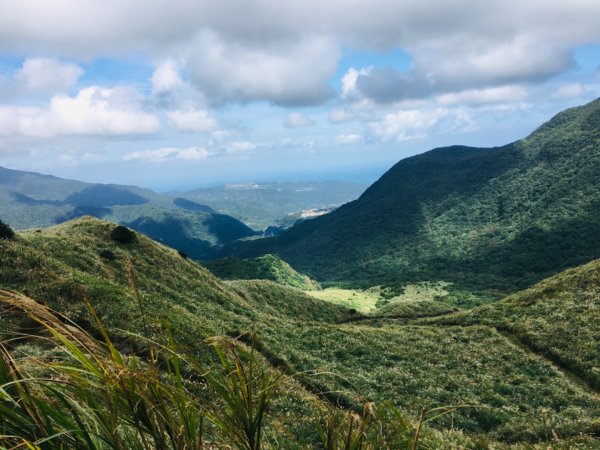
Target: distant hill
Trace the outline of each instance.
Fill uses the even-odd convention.
[[[233,243],[221,254],[251,257],[267,253],[276,254],[300,271],[320,281],[344,281],[366,285],[399,285],[411,281],[443,280],[483,288],[498,295],[518,289],[563,269],[600,257],[600,112],[600,99],[583,106],[562,112],[524,139],[499,148],[474,148],[458,146],[441,148],[400,161],[367,190],[359,199],[342,206],[332,213],[298,224],[276,237],[250,242]]]
[[[164,197],[150,190],[129,186],[86,183],[33,173],[0,168],[0,218],[16,229],[47,227],[86,215],[102,218],[127,225],[155,239],[184,252],[193,258],[203,258],[213,245],[222,245],[233,240],[255,235],[254,231],[234,218],[218,213],[208,206],[181,198]]]
[[[289,227],[297,220],[302,218],[302,212],[310,215],[311,211],[339,206],[355,199],[365,190],[366,186],[356,183],[336,181],[324,182],[270,182],[235,184],[193,190],[185,192],[174,192],[167,195],[209,205],[220,212],[234,217],[256,230],[263,230],[267,227],[277,225],[285,227]]]
[[[515,335],[523,342],[584,379],[591,385],[600,391],[600,353],[597,348],[600,343],[600,260],[595,260],[585,265],[570,269],[543,281],[526,290],[514,294],[500,301],[429,322],[448,325],[466,325],[483,324],[492,326]]]

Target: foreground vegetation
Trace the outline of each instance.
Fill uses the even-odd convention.
[[[280,434],[271,406],[277,396],[288,396],[293,385],[283,374],[272,368],[255,353],[254,347],[221,338],[208,339],[205,343],[213,352],[213,363],[206,366],[175,344],[178,339],[167,329],[163,344],[132,335],[132,339],[143,342],[136,353],[123,354],[115,345],[100,321],[95,322],[102,339],[97,340],[81,328],[32,300],[17,293],[0,290],[0,304],[6,308],[4,318],[15,325],[24,319],[30,321],[29,331],[0,344],[0,444],[4,448],[59,449],[196,449],[231,448],[254,450],[271,447],[341,449],[383,449],[474,448],[505,448],[486,439],[469,437],[457,431],[439,432],[430,427],[430,423],[452,415],[458,409],[451,407],[421,409],[417,420],[411,420],[391,403],[365,403],[360,413],[345,410],[316,398],[309,399],[310,408],[294,411],[296,418],[313,423],[301,440],[286,441],[287,436]],[[590,448],[595,442],[583,436],[559,440],[554,430],[555,424],[546,416],[544,423],[555,448]],[[98,320],[94,309],[88,304],[92,316]]]
[[[267,423],[272,401],[276,395],[289,395],[290,381],[262,361],[251,347],[221,338],[210,339],[204,343],[214,351],[213,364],[206,366],[177,346],[175,337],[167,331],[164,345],[135,335],[130,338],[144,342],[143,353],[121,354],[100,321],[95,322],[103,340],[97,340],[84,330],[29,298],[9,291],[0,291],[0,304],[4,307],[5,319],[32,320],[37,329],[0,343],[0,445],[4,448],[65,449],[176,449],[231,448],[256,450],[277,445],[280,438],[285,449],[299,445],[298,440],[287,443]],[[441,433],[431,430],[427,424],[427,415],[444,415],[444,410],[423,411],[418,421],[411,422],[397,408],[385,403],[365,405],[361,415],[312,398],[309,409],[302,412],[302,420],[313,422],[314,426],[302,445],[318,446],[326,450],[372,448],[407,449],[434,448],[443,442],[469,445],[472,441],[458,433]],[[88,304],[90,313],[98,321],[94,308]],[[10,330],[9,326],[2,331],[6,335]]]

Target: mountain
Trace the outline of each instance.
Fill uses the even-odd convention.
[[[336,181],[327,181],[323,182],[270,182],[235,184],[193,190],[185,192],[174,192],[169,195],[209,205],[222,213],[236,218],[255,230],[263,230],[270,226],[290,227],[297,220],[307,215],[314,214],[316,210],[333,208],[355,199],[365,190],[366,186],[356,183]]]
[[[268,234],[277,233],[296,222],[321,214],[357,197],[364,189],[363,185],[346,182],[335,182],[255,183],[223,186],[160,195],[150,190],[132,186],[87,183],[29,172],[0,168],[0,218],[17,229],[46,227],[86,215],[102,218],[126,225],[166,244],[183,251],[192,258],[203,259],[211,257],[214,246],[221,246],[232,241],[257,235],[254,229],[268,229]]]
[[[208,206],[181,198],[164,197],[150,190],[131,186],[86,183],[33,173],[0,168],[0,218],[17,229],[45,227],[86,215],[103,218],[129,226],[184,252],[194,259],[204,257],[212,246],[225,244],[230,241],[254,235],[254,231],[234,218],[218,213]]]
[[[566,268],[600,257],[600,112],[600,99],[583,106],[564,111],[522,140],[498,148],[445,147],[402,160],[390,169],[359,198],[326,215],[300,223],[278,236],[252,242],[232,243],[221,254],[249,257],[272,253],[290,263],[295,269],[320,281],[346,281],[365,286],[379,284],[399,286],[409,281],[448,281],[474,289],[483,288],[493,297],[527,286],[540,279]]]
[[[260,357],[255,367],[279,373],[280,387],[267,413],[266,435],[281,448],[317,448],[328,401],[338,406],[335,411],[368,411],[387,400],[393,402],[407,419],[393,415],[396,428],[405,422],[411,431],[423,408],[429,411],[424,429],[424,448],[546,448],[551,440],[559,439],[555,448],[568,448],[583,439],[582,448],[595,442],[580,434],[597,434],[600,403],[595,392],[548,359],[514,340],[511,334],[482,323],[456,325],[461,318],[444,317],[450,322],[422,323],[383,319],[376,323],[345,308],[315,299],[298,290],[263,280],[222,282],[196,263],[179,255],[176,251],[135,233],[128,242],[115,239],[115,224],[91,218],[82,218],[49,228],[22,232],[11,238],[0,240],[0,332],[6,340],[41,327],[27,316],[14,323],[10,312],[19,307],[31,314],[46,304],[64,315],[56,323],[67,323],[65,317],[96,336],[103,335],[86,303],[91,304],[113,342],[121,352],[136,351],[144,362],[150,358],[143,353],[145,338],[161,343],[167,333],[174,346],[199,359],[208,367],[217,360],[206,337],[229,336],[243,344],[252,330],[257,334],[252,345]],[[16,356],[10,364],[23,364],[30,360],[37,367],[48,360],[54,370],[60,370],[61,351],[50,347],[46,334],[42,345],[36,346],[35,340],[7,341],[9,350]],[[573,277],[566,272],[565,278],[579,280],[576,286],[592,286],[596,276],[585,267]],[[117,385],[142,370],[138,366],[133,373],[120,371]],[[596,322],[581,322],[591,334],[597,330]],[[529,321],[542,319],[533,310]],[[440,407],[450,407],[448,414],[440,414]],[[359,423],[354,412],[350,423]],[[2,395],[12,392],[7,386]]]

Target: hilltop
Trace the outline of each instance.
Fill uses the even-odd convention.
[[[524,139],[499,148],[444,147],[402,160],[389,170],[358,199],[342,206],[332,213],[303,222],[275,237],[249,242],[231,243],[221,254],[249,257],[271,252],[289,263],[296,269],[320,281],[348,282],[358,286],[388,285],[400,287],[410,281],[450,281],[471,291],[484,290],[493,298],[529,285],[560,270],[600,257],[600,152],[600,99],[583,106],[562,112]]]
[[[264,279],[273,281],[280,284],[308,290],[318,287],[318,284],[305,275],[300,274],[284,261],[274,255],[268,254],[260,257],[247,259],[229,258],[203,262],[204,266],[221,279],[232,280],[241,280]]]

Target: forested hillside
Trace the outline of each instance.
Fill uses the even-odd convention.
[[[320,281],[343,281],[364,285],[385,284],[395,286],[410,281],[445,280],[469,286],[474,289],[484,288],[496,296],[528,285],[560,270],[600,257],[600,99],[583,106],[562,112],[524,139],[500,148],[445,147],[402,160],[389,170],[357,200],[347,204],[330,214],[301,223],[279,236],[254,242],[233,243],[221,253],[246,257],[269,253],[276,254],[300,271]]]

